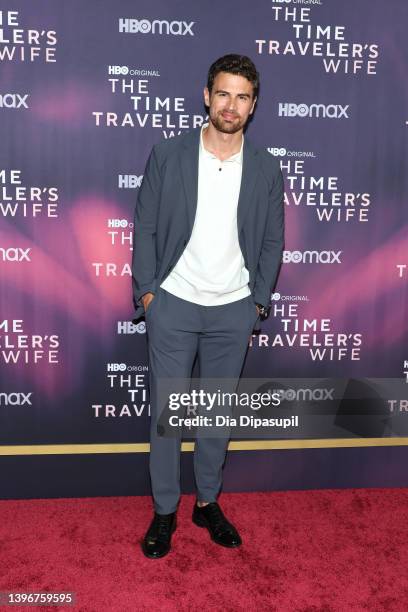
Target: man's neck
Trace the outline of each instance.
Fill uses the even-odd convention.
[[[242,129],[235,133],[229,134],[221,132],[215,128],[210,121],[208,127],[203,129],[203,144],[207,150],[215,155],[221,160],[223,160],[237,153],[241,150],[243,134],[243,129]]]

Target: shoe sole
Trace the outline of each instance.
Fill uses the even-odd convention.
[[[141,540],[141,547],[142,551],[145,556],[146,557],[150,559],[157,559],[165,557],[171,550],[171,542],[169,550],[159,555],[151,555],[146,552],[144,546],[144,542],[145,541]],[[177,528],[177,524],[175,524],[171,531],[171,535],[175,532]]]
[[[193,516],[192,519],[193,523],[197,526],[202,528],[206,528],[208,530],[211,540],[217,544],[228,548],[236,548],[240,546],[241,546],[242,542],[236,544],[230,545],[221,542],[215,539],[211,533],[207,524],[203,521]]]

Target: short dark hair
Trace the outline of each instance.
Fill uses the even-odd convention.
[[[211,93],[214,81],[217,74],[221,72],[225,72],[245,77],[248,80],[253,84],[253,96],[257,98],[259,90],[259,74],[254,64],[250,58],[244,55],[234,54],[229,54],[219,58],[210,66],[207,81],[207,87],[210,93]]]

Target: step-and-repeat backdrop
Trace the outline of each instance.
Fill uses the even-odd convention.
[[[148,375],[145,324],[132,324],[131,270],[133,213],[147,158],[153,144],[200,126],[207,118],[202,94],[210,63],[227,52],[249,55],[260,72],[261,86],[257,109],[245,136],[279,160],[285,179],[286,242],[279,282],[271,298],[273,309],[260,334],[252,336],[243,376],[286,380],[284,394],[301,413],[303,400],[330,399],[337,380],[370,398],[376,398],[374,379],[408,379],[407,319],[408,242],[406,209],[407,191],[407,3],[401,0],[389,4],[375,0],[270,0],[223,2],[107,1],[27,2],[0,2],[0,364],[0,445],[147,443],[149,416]],[[340,407],[315,431],[308,421],[292,437],[324,438],[397,436],[405,434],[408,402],[389,393],[376,411]],[[288,379],[304,379],[301,387]],[[353,409],[361,415],[353,421]]]

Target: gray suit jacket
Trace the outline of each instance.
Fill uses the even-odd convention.
[[[144,309],[140,298],[147,292],[154,292],[174,267],[188,242],[193,227],[197,203],[200,129],[196,128],[189,132],[160,142],[154,146],[148,159],[135,209],[132,271],[134,304],[136,308],[135,320],[144,315]],[[256,148],[245,136],[243,150],[243,166],[237,213],[238,239],[249,275],[249,285],[254,301],[267,306],[280,268],[284,238],[284,209],[283,204],[284,184],[279,162],[265,150]],[[254,329],[259,329],[259,319]]]

